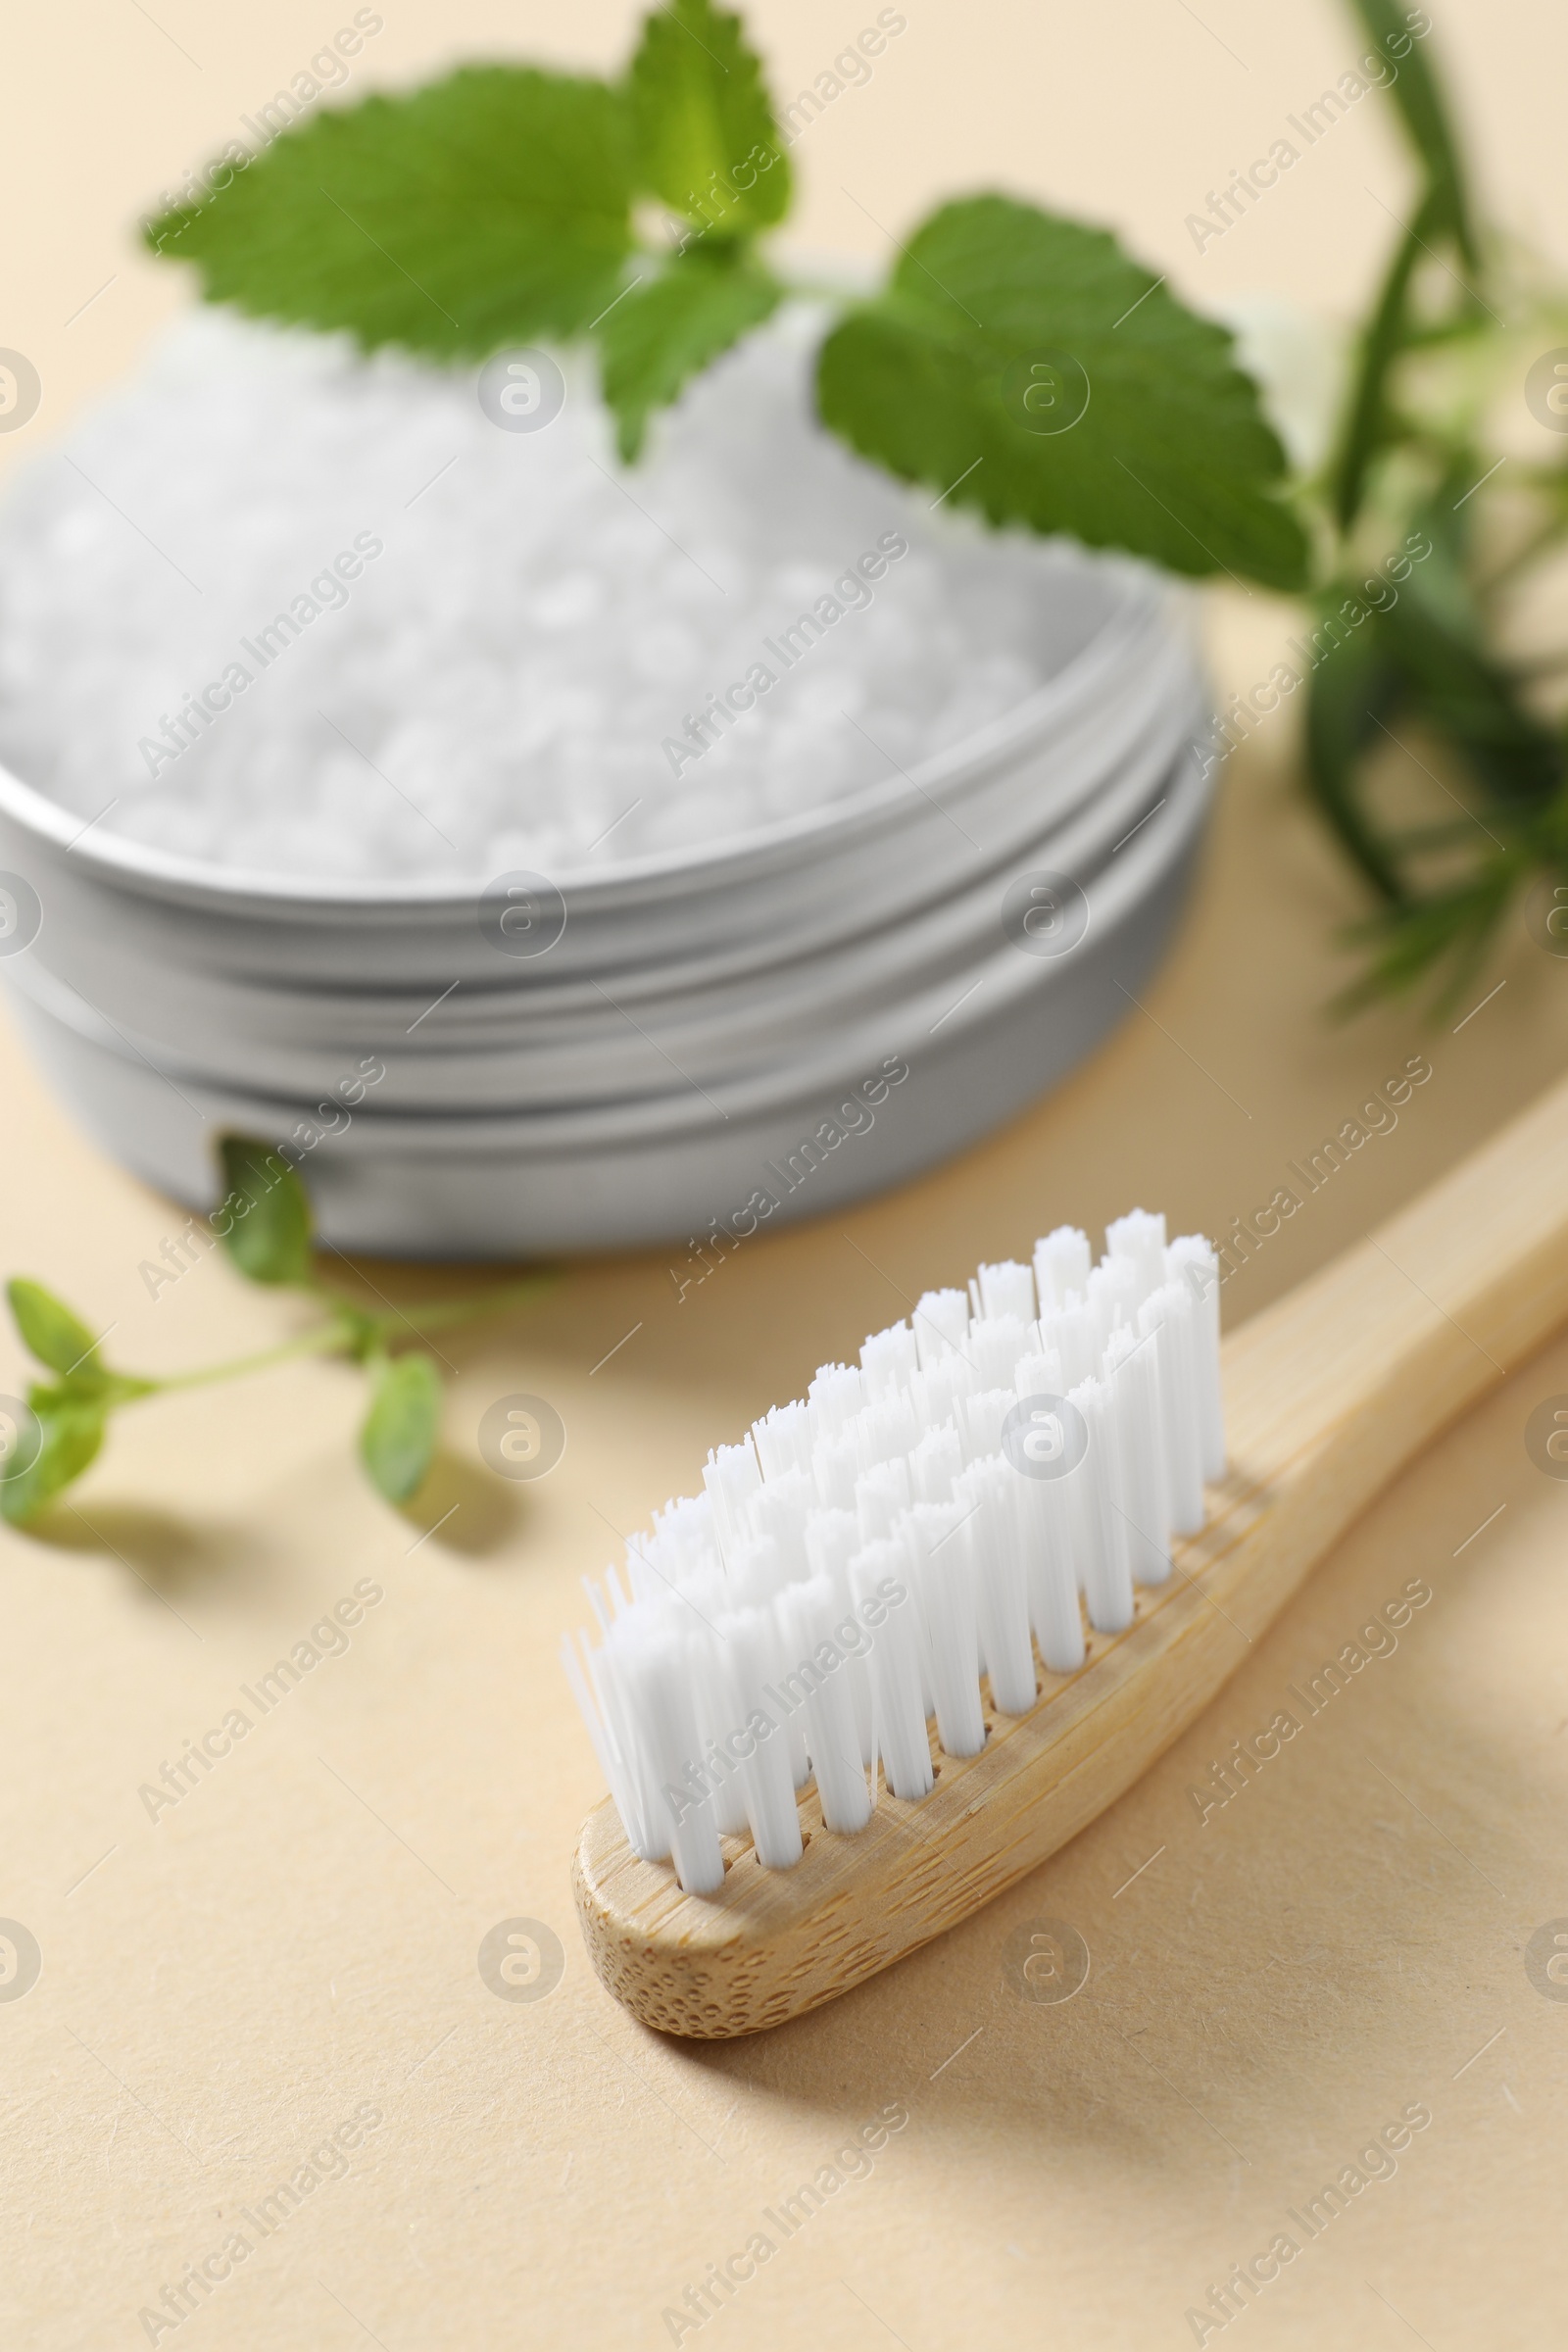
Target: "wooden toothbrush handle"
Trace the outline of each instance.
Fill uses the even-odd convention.
[[[687,2035],[723,2038],[774,2025],[835,1997],[972,1913],[1037,1866],[1108,1806],[1203,1710],[1325,1551],[1420,1448],[1568,1319],[1568,1082],[1362,1243],[1224,1342],[1223,1361],[1231,1469],[1200,1537],[1176,1546],[1170,1582],[1140,1593],[1134,1625],[1118,1636],[1092,1635],[1084,1667],[1071,1677],[1045,1676],[1042,1696],[1024,1717],[1000,1717],[986,1698],[987,1746],[972,1760],[939,1754],[936,1789],[919,1805],[882,1796],[869,1828],[853,1838],[825,1832],[813,1791],[801,1798],[808,1849],[794,1870],[762,1870],[744,1839],[726,1840],[727,1876],[714,1897],[683,1896],[668,1866],[644,1864],[629,1849],[608,1799],[587,1819],[574,1865],[574,1891],[588,1951],[603,1981],[646,2025]]]

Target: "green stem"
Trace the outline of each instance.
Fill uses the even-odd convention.
[[[426,1308],[393,1312],[375,1319],[377,1333],[396,1339],[399,1328],[412,1328],[422,1336],[425,1332],[452,1327],[497,1313],[552,1288],[559,1277],[551,1273],[527,1278],[482,1297],[437,1302]]]
[[[245,1376],[298,1356],[347,1349],[353,1343],[353,1334],[344,1323],[334,1322],[319,1326],[278,1347],[181,1375],[149,1382],[152,1393],[167,1393],[200,1387]]]
[[[1346,421],[1341,454],[1335,468],[1335,509],[1340,531],[1348,533],[1360,508],[1371,459],[1388,435],[1387,377],[1404,342],[1408,294],[1412,276],[1443,213],[1438,194],[1430,189],[1392,262],[1377,306],[1362,342],[1360,366]]]
[[[409,1328],[421,1337],[428,1331],[447,1328],[493,1314],[550,1288],[558,1278],[553,1273],[529,1277],[485,1296],[439,1301],[426,1308],[404,1312],[395,1309],[371,1320],[367,1336],[370,1349],[385,1353],[385,1343]],[[334,1319],[274,1348],[185,1374],[148,1381],[148,1394],[162,1394],[207,1386],[262,1371],[284,1361],[315,1353],[347,1352],[357,1345],[361,1335],[338,1314]],[[334,1309],[348,1308],[349,1302],[323,1285],[313,1282],[310,1293],[330,1302]]]
[[[775,270],[774,275],[788,298],[821,301],[840,308],[865,298],[853,287],[816,279],[808,275],[787,275]]]

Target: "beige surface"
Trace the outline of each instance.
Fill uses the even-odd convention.
[[[577,1585],[722,1440],[919,1291],[1067,1217],[1095,1225],[1138,1198],[1221,1233],[1413,1050],[1431,1054],[1434,1078],[1226,1291],[1234,1320],[1332,1254],[1561,1070],[1568,974],[1517,939],[1502,991],[1456,1034],[1387,1014],[1336,1032],[1317,1013],[1335,974],[1324,936],[1353,902],[1287,795],[1285,720],[1234,772],[1195,915],[1142,1013],[1055,1099],[946,1172],[843,1220],[753,1244],[680,1304],[662,1258],[581,1270],[533,1321],[455,1346],[444,1528],[428,1539],[367,1495],[347,1465],[355,1384],[327,1366],[155,1407],[122,1434],[45,1540],[0,1542],[0,1740],[7,1785],[0,1902],[43,1946],[40,1982],[0,2015],[5,2339],[52,2352],[145,2343],[137,2310],[241,2227],[255,2250],[164,2345],[473,2348],[667,2343],[662,2311],[760,2229],[779,2250],[700,2336],[734,2346],[1174,2345],[1195,2340],[1183,2314],[1412,2102],[1434,2120],[1234,2325],[1256,2346],[1534,2346],[1563,2331],[1560,2099],[1568,2010],[1533,1989],[1522,1947],[1568,1904],[1560,1845],[1568,1697],[1561,1564],[1568,1495],[1524,1454],[1528,1411],[1568,1383],[1568,1344],[1527,1367],[1401,1485],[1320,1573],[1203,1720],[1142,1785],[1037,1878],[888,1977],[767,2039],[693,2050],[647,2036],[598,1989],[575,1942],[566,1870],[597,1775],[553,1661]],[[1181,217],[1353,51],[1333,12],[1155,5],[1102,12],[957,10],[909,12],[903,44],[801,142],[808,236],[864,250],[938,189],[995,175],[1115,219],[1200,296],[1264,283],[1336,304],[1366,276],[1404,183],[1371,105],[1335,130],[1314,171],[1199,262]],[[43,372],[47,406],[6,455],[23,455],[129,360],[177,292],[124,248],[124,217],[294,72],[350,12],[105,4],[35,16],[13,46],[3,143],[14,254],[3,331]],[[133,1362],[169,1368],[268,1342],[290,1317],[209,1262],[150,1302],[135,1270],[173,1224],[168,1206],[93,1157],[6,1051],[2,1256],[60,1285]],[[1468,0],[1440,23],[1501,204],[1549,238],[1561,220],[1562,23]],[[1200,1825],[1186,1789],[1413,1577],[1434,1598],[1244,1795]],[[136,1790],[364,1577],[384,1589],[351,1640],[156,1824]],[[562,49],[559,11],[391,6],[370,66],[383,78],[490,39]],[[501,1491],[477,1469],[473,1430],[492,1397],[521,1388],[552,1396],[570,1431],[565,1462],[538,1491]],[[514,1914],[552,1922],[567,1946],[564,1981],[537,2005],[503,2004],[476,1973],[480,1936]],[[1090,1984],[1066,2006],[1023,2004],[1003,1981],[1004,1940],[1047,1914],[1074,1924],[1092,1951]],[[909,2122],[790,2239],[760,2217],[895,2101]],[[383,2120],[272,2235],[237,2220],[366,2101]],[[759,12],[796,87],[875,12],[775,5]],[[1293,618],[1260,597],[1217,614],[1223,674],[1261,676]],[[576,47],[607,59],[621,46],[621,11],[582,10]],[[0,1339],[0,1389],[23,1374]]]

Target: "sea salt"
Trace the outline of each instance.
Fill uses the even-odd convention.
[[[1072,651],[1084,560],[1020,532],[996,532],[857,459],[812,417],[808,380],[821,318],[796,304],[704,376],[656,426],[645,463],[621,466],[588,359],[564,355],[564,406],[542,430],[502,430],[479,404],[475,376],[202,308],[166,337],[138,377],[18,480],[0,515],[0,760],[97,829],[206,863],[288,877],[475,880],[519,866],[555,873],[711,844],[803,813],[906,770],[1010,710]]]

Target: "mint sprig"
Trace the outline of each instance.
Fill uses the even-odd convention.
[[[431,1354],[409,1341],[531,1301],[550,1287],[555,1277],[543,1272],[481,1295],[371,1314],[322,1281],[316,1272],[312,1205],[296,1168],[258,1140],[231,1134],[220,1139],[219,1157],[227,1188],[209,1223],[235,1268],[257,1284],[297,1290],[321,1311],[319,1320],[274,1348],[184,1374],[160,1378],[112,1370],[86,1323],[43,1285],[23,1276],[9,1282],[7,1295],[19,1335],[34,1359],[56,1378],[30,1385],[25,1401],[29,1419],[0,1461],[0,1518],[24,1526],[86,1470],[102,1449],[113,1411],[146,1399],[252,1375],[307,1354],[336,1354],[366,1368],[371,1393],[360,1439],[361,1459],[373,1488],[400,1507],[416,1497],[433,1462],[439,1442],[443,1401],[442,1376]]]
[[[467,68],[405,98],[377,96],[290,129],[199,211],[170,213],[147,226],[155,249],[198,265],[207,296],[275,319],[351,331],[368,350],[392,344],[438,359],[471,360],[535,337],[593,336],[623,460],[642,452],[651,416],[775,308],[785,289],[758,241],[785,218],[794,187],[784,140],[740,19],[706,0],[672,0],[652,12],[618,84],[510,67]],[[852,447],[906,479],[929,483],[988,516],[1127,550],[1195,576],[1224,570],[1288,589],[1305,577],[1305,536],[1281,494],[1283,458],[1223,329],[1197,318],[1109,237],[996,194],[945,206],[912,232],[883,295],[850,309],[828,336],[818,376],[820,415]],[[1060,441],[1040,434],[1014,377],[1065,349],[1091,388],[1088,413]],[[664,219],[650,234],[634,233],[650,206]]]
[[[1568,347],[1568,298],[1483,232],[1425,13],[1395,0],[1348,0],[1420,178],[1357,345],[1332,458],[1316,477],[1290,485],[1280,447],[1225,330],[1196,316],[1109,234],[994,191],[959,197],[906,231],[884,286],[858,302],[813,291],[831,312],[814,377],[820,417],[862,457],[988,519],[1128,551],[1177,572],[1310,590],[1315,627],[1303,684],[1305,789],[1364,883],[1374,911],[1349,936],[1369,956],[1348,1004],[1437,983],[1440,1008],[1466,988],[1525,892],[1568,888],[1568,732],[1534,667],[1505,653],[1511,609],[1568,544],[1568,466],[1499,458],[1487,407]],[[377,97],[290,129],[199,211],[167,215],[148,229],[158,250],[194,261],[212,300],[455,362],[539,337],[591,338],[623,460],[640,455],[656,414],[790,291],[766,247],[794,193],[787,144],[739,19],[707,0],[670,0],[648,15],[625,73],[613,82],[508,67],[468,68],[407,97]],[[1396,821],[1379,770],[1395,738],[1438,797],[1419,823]],[[1279,671],[1213,728],[1216,754],[1279,702]],[[1557,895],[1544,945],[1559,953]]]

